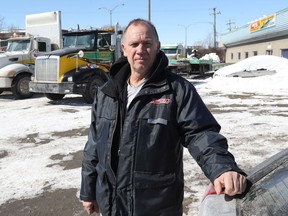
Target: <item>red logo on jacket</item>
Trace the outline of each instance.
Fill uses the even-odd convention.
[[[165,98],[161,98],[159,99],[153,99],[150,103],[158,105],[161,104],[168,104],[172,101],[169,99]]]

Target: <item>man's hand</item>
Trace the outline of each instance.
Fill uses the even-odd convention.
[[[236,172],[232,171],[229,171],[224,173],[214,180],[214,187],[217,194],[219,194],[222,192],[230,196],[233,196],[237,194],[241,194],[245,191],[246,187],[246,177]]]
[[[94,212],[99,213],[99,207],[97,202],[95,201],[90,202],[88,201],[83,201],[82,203],[84,208],[89,215],[93,214]]]

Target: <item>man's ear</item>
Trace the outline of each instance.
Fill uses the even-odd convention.
[[[159,53],[160,52],[161,44],[161,42],[159,40],[157,47],[158,51],[156,52]]]
[[[123,43],[121,46],[123,53],[124,56],[127,57],[125,50],[125,47]]]

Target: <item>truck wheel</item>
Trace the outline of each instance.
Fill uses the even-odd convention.
[[[88,81],[85,91],[82,95],[86,103],[91,104],[93,103],[95,94],[96,88],[102,86],[105,82],[104,80],[98,77],[90,77],[92,78]]]
[[[50,100],[56,101],[54,100],[60,100],[64,98],[65,94],[60,94],[48,93],[43,94]]]
[[[30,92],[29,89],[29,83],[31,80],[31,75],[27,74],[22,74],[24,75],[19,75],[14,79],[12,83],[11,90],[16,100],[17,99],[23,99],[32,97],[34,93]]]

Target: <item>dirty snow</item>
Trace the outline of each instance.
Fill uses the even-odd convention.
[[[80,97],[76,95],[67,96],[60,102],[50,102],[44,97],[37,96],[26,100],[13,100],[10,93],[5,93],[0,96],[0,109],[1,113],[0,122],[0,192],[0,205],[12,199],[19,199],[36,197],[45,190],[52,191],[61,188],[78,188],[78,197],[80,184],[80,162],[78,167],[73,169],[65,169],[63,163],[73,160],[73,154],[82,150],[85,144],[90,120],[90,106],[82,102]],[[273,75],[254,78],[237,78],[219,77],[202,80],[192,80],[202,98],[222,127],[221,133],[227,137],[230,145],[230,150],[234,155],[239,165],[246,171],[270,156],[288,147],[287,141],[288,137],[288,66],[282,66],[280,71]],[[197,215],[198,208],[203,194],[208,181],[186,150],[184,156],[185,180],[184,215]]]

